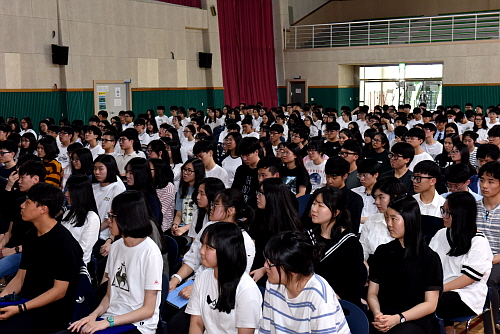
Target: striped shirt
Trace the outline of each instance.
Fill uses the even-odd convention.
[[[314,274],[309,280],[300,294],[294,298],[288,298],[285,285],[279,284],[272,284],[267,281],[263,309],[263,315],[260,326],[259,333],[267,334],[276,333],[287,333],[291,334],[300,333],[350,333],[349,327],[347,323],[341,307],[333,290],[329,285],[321,276]]]
[[[59,187],[61,186],[62,170],[62,165],[55,159],[49,162],[47,162],[43,161],[43,164],[47,172],[47,175],[45,179],[45,183],[48,183],[53,185]]]
[[[490,211],[486,209],[482,200],[476,202],[477,206],[477,229],[484,233],[489,242],[492,252],[494,256],[500,253],[500,204],[497,205]]]

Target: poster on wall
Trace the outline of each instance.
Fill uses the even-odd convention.
[[[109,86],[97,86],[97,92],[108,92],[109,90]]]

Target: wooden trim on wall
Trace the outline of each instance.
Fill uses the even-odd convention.
[[[63,92],[82,91],[94,91],[90,88],[81,88],[79,89],[0,89],[0,92]]]
[[[170,90],[222,90],[225,88],[223,87],[163,87],[159,88],[132,88],[132,91],[151,91]]]

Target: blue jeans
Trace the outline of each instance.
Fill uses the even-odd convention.
[[[20,253],[18,254],[13,254],[0,259],[0,278],[10,275],[14,274],[18,271],[21,260],[22,254]]]

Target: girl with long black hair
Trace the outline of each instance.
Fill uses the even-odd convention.
[[[257,203],[256,218],[249,227],[249,233],[253,240],[255,240],[256,255],[251,274],[256,282],[259,281],[259,285],[265,286],[265,281],[260,280],[265,274],[263,253],[265,246],[271,237],[281,232],[292,231],[303,231],[302,224],[295,208],[292,203],[291,193],[281,179],[277,178],[269,178],[262,181],[257,192]]]
[[[163,232],[171,228],[173,223],[174,215],[176,191],[175,185],[173,183],[173,174],[168,165],[163,160],[154,158],[149,160],[149,166],[151,171],[153,186],[161,205],[162,219],[161,224],[161,228]]]
[[[429,246],[438,254],[443,265],[444,275],[444,288],[437,307],[436,313],[439,318],[448,319],[464,316],[476,315],[482,313],[488,289],[487,282],[491,270],[493,255],[489,244],[483,233],[477,231],[476,221],[477,213],[476,201],[470,193],[463,191],[449,194],[441,210],[445,227],[438,231],[431,241]],[[447,333],[454,333],[453,322],[445,321],[445,329]]]
[[[388,333],[431,333],[435,312],[443,285],[443,272],[439,256],[426,245],[421,229],[421,216],[418,204],[414,196],[407,195],[395,199],[389,204],[385,217],[390,234],[395,240],[379,246],[373,255],[369,258],[370,274],[367,301],[374,318],[372,324],[376,330]]]
[[[300,147],[294,143],[283,143],[284,149],[282,153],[282,161],[284,162],[285,166],[281,169],[280,174],[288,188],[298,197],[305,195],[310,193],[312,188],[309,175],[304,165]]]
[[[98,212],[92,189],[92,183],[88,176],[82,175],[73,175],[67,180],[65,197],[69,208],[63,215],[61,223],[70,231],[73,236],[79,243],[83,251],[83,260],[85,264],[90,263],[92,251],[94,245],[98,239],[100,228],[100,219],[97,213]]]
[[[191,315],[189,333],[193,334],[212,333],[252,333],[259,326],[261,311],[262,296],[255,283],[245,271],[247,265],[244,239],[240,228],[233,223],[222,222],[209,225],[204,231],[201,237],[202,245],[200,249],[201,263],[206,269],[196,278],[187,308],[186,313]]]

